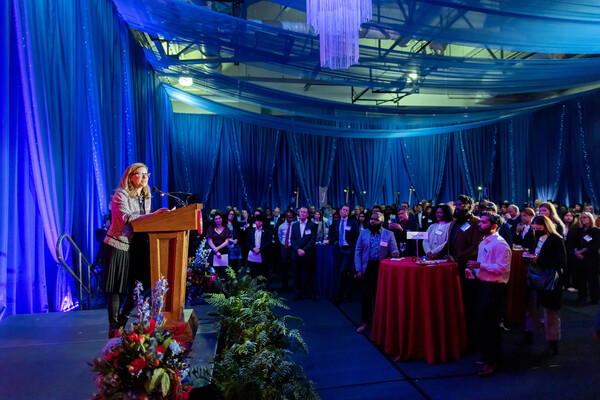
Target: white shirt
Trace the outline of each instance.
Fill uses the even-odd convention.
[[[299,221],[298,221],[300,229],[300,237],[303,237],[304,235],[304,233],[307,223],[308,220],[303,221],[305,222]]]
[[[497,233],[488,236],[479,244],[477,262],[480,262],[480,268],[476,270],[476,275],[479,280],[490,282],[507,283],[509,279],[512,256],[512,252],[507,242]]]
[[[427,230],[428,235],[428,239],[422,241],[423,247],[425,252],[440,253],[443,248],[448,240],[448,236],[450,223],[446,222],[442,223],[436,223],[430,226]]]

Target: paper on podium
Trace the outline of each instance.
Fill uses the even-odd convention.
[[[226,254],[222,254],[220,258],[215,255],[213,257],[213,266],[218,266],[216,267],[224,266],[228,266],[228,255]]]
[[[406,236],[407,234],[407,239],[419,240],[423,240],[428,239],[428,233],[426,232],[421,232],[415,231],[417,232],[407,231]]]

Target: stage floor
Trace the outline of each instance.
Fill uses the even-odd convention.
[[[48,313],[11,316],[0,322],[0,400],[51,400],[90,399],[96,392],[94,384],[94,374],[88,363],[98,356],[107,341],[108,322],[106,310],[74,311],[67,313]],[[190,364],[195,366],[208,363],[212,358],[216,349],[217,335],[214,324],[215,318],[206,315],[211,309],[208,305],[193,307],[199,321],[199,325],[193,348],[194,352]]]

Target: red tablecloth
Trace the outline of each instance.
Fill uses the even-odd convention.
[[[398,356],[397,360],[424,358],[432,365],[437,359],[445,363],[449,357],[459,359],[467,344],[467,335],[457,263],[443,263],[432,266],[420,266],[409,260],[393,261],[388,259],[381,262],[379,272],[378,284],[371,339],[384,347],[386,353]]]
[[[522,256],[524,252],[523,250],[513,250],[512,255],[511,268],[509,280],[507,284],[507,318],[510,323],[525,323],[526,289],[527,266]]]

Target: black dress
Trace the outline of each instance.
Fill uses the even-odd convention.
[[[216,232],[216,225],[211,225],[207,230],[206,234],[206,238],[211,239],[214,246],[217,247],[224,243],[227,239],[231,237],[231,231],[226,227],[219,233]],[[213,267],[213,259],[215,255],[214,251],[211,251],[208,262]],[[228,249],[226,245],[218,251],[222,254],[228,254]]]

